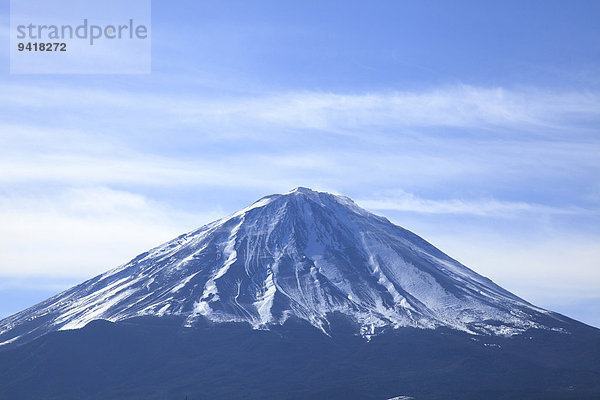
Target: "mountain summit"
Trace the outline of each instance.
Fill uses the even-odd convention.
[[[257,329],[269,329],[292,319],[304,320],[329,335],[334,319],[341,317],[346,319],[354,333],[369,337],[389,329],[407,327],[430,329],[445,327],[473,334],[514,335],[531,328],[557,329],[564,317],[535,307],[451,258],[415,234],[361,208],[349,198],[299,187],[287,193],[266,196],[240,211],[176,238],[135,258],[126,264],[83,283],[0,322],[0,344],[27,342],[52,331],[82,328],[93,320],[102,319],[114,322],[142,316],[178,316],[188,328],[205,319],[215,322],[245,322]]]

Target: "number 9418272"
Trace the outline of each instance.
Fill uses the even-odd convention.
[[[57,43],[59,42],[52,43],[48,42],[48,43],[41,42],[43,43],[32,42],[34,43],[28,42],[30,43],[18,43],[18,51],[25,51],[52,52],[52,51],[56,52],[60,51],[63,52],[67,51],[66,47],[66,43]]]

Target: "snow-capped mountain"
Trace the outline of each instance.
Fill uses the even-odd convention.
[[[477,334],[512,335],[533,327],[553,329],[547,321],[560,320],[561,316],[535,307],[454,260],[418,236],[359,207],[349,198],[298,187],[288,193],[266,196],[241,211],[192,231],[138,256],[126,264],[74,287],[33,307],[0,321],[0,342],[5,344],[28,341],[52,331],[81,328],[92,320],[103,319],[115,322],[139,316],[179,316],[186,326],[193,326],[200,318],[218,322],[246,322],[256,329],[268,329],[293,317],[302,319],[328,334],[332,315],[344,316],[354,323],[357,332],[367,337],[389,328],[409,327],[426,328],[447,327]]]

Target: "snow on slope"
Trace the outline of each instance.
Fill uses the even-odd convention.
[[[358,333],[368,336],[387,328],[411,327],[431,329],[442,326],[472,333],[511,335],[533,327],[544,327],[539,323],[548,312],[533,306],[452,259],[416,235],[360,208],[348,198],[298,187],[287,194],[267,196],[241,211],[193,231],[140,255],[128,263],[70,289],[33,307],[0,321],[0,342],[27,341],[51,331],[81,328],[94,319],[117,321],[143,315],[164,316],[174,315],[184,317],[186,326],[193,326],[201,317],[217,322],[246,322],[261,330],[283,323],[292,316],[305,320],[327,333],[332,313],[341,313],[356,323]]]

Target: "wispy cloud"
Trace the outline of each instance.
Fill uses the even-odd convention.
[[[115,185],[124,184],[149,187],[192,187],[196,186],[217,187],[260,188],[267,191],[293,188],[293,182],[304,179],[320,170],[330,168],[330,173],[336,174],[336,161],[317,155],[306,153],[294,153],[268,157],[264,154],[242,154],[238,156],[229,156],[211,157],[204,160],[179,160],[175,157],[165,157],[132,153],[132,158],[121,157],[67,154],[50,154],[33,156],[29,159],[24,159],[20,156],[6,157],[0,161],[0,182],[15,184],[26,182],[45,182],[72,185]]]
[[[0,196],[0,252],[2,259],[0,266],[0,276],[19,276],[88,277],[95,273],[99,273],[123,263],[137,254],[222,215],[223,211],[217,208],[201,213],[188,213],[173,209],[165,204],[150,200],[139,194],[100,187],[89,187],[32,196]]]
[[[545,301],[558,297],[556,293],[567,293],[574,297],[596,297],[600,286],[600,270],[597,263],[600,258],[600,247],[596,238],[578,234],[566,234],[561,232],[535,239],[521,237],[517,240],[500,232],[484,233],[467,229],[456,235],[430,233],[428,238],[450,255],[457,258],[461,262],[518,294],[527,293],[535,293],[536,297]]]
[[[38,279],[31,279],[31,277],[23,276],[2,276],[0,282],[0,292],[10,290],[20,290],[47,291],[55,293],[58,293],[81,282],[74,277],[38,277]]]
[[[423,198],[397,189],[392,193],[371,199],[360,199],[356,201],[364,207],[375,210],[391,210],[430,214],[464,214],[480,216],[513,216],[524,213],[564,215],[575,214],[590,214],[600,215],[600,210],[590,210],[575,206],[555,207],[536,203],[503,201],[490,198],[465,200],[461,199],[435,200]]]
[[[220,108],[230,115],[239,114],[279,125],[299,126],[326,131],[374,127],[432,127],[436,126],[459,127],[507,127],[523,129],[541,128],[564,128],[565,121],[600,117],[600,96],[596,93],[558,93],[527,90],[509,90],[498,88],[479,88],[467,86],[460,86],[421,92],[395,92],[359,94],[355,95],[328,93],[294,93],[243,102],[231,108]]]
[[[106,91],[101,89],[89,90],[83,98],[78,90],[64,87],[40,87],[11,85],[4,87],[0,95],[0,105],[41,108],[48,112],[59,110],[83,110],[83,115],[101,115],[112,110],[117,117],[125,111],[133,118],[140,114],[154,113],[153,125],[160,121],[159,126],[196,126],[220,131],[242,129],[241,135],[247,135],[258,126],[274,129],[305,129],[323,132],[349,134],[357,130],[390,128],[439,127],[493,129],[496,134],[510,132],[506,129],[543,133],[548,130],[561,130],[567,128],[573,133],[576,123],[600,120],[600,94],[593,92],[563,92],[526,89],[487,88],[468,86],[457,86],[414,92],[400,92],[396,91],[356,94],[317,92],[293,92],[212,98],[200,97],[160,96],[153,93]]]

